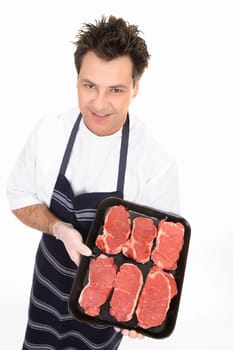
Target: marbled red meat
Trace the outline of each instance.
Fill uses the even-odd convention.
[[[152,252],[151,257],[152,261],[160,267],[167,270],[172,270],[176,269],[178,260],[184,241],[184,227],[182,223],[178,222],[177,223],[169,221],[163,221],[160,223],[156,242],[156,246]]]
[[[132,232],[130,238],[122,247],[122,253],[126,256],[140,263],[147,263],[150,259],[151,251],[154,240],[157,234],[157,229],[152,219],[141,216],[137,216],[133,221],[133,225]]]
[[[174,277],[165,272],[158,267],[154,265],[150,270],[148,274],[138,302],[136,313],[138,321],[138,326],[147,329],[151,327],[156,327],[162,324],[166,317],[170,304],[171,299],[177,292],[176,283]]]
[[[117,254],[121,252],[122,245],[126,242],[130,234],[131,224],[130,217],[129,213],[124,206],[120,205],[115,205],[110,208],[106,215],[103,228],[103,233],[97,236],[96,243],[97,247],[102,251],[108,254]]]
[[[130,263],[124,263],[120,268],[120,269],[116,276],[113,293],[110,302],[110,315],[114,317],[117,321],[121,322],[125,322],[131,320],[135,309],[140,291],[143,284],[143,278],[141,270],[135,265]]]
[[[99,315],[100,311],[100,307],[105,303],[111,292],[113,288],[113,285],[117,270],[117,268],[114,262],[113,258],[105,256],[106,255],[102,254],[95,259],[92,259],[89,266],[89,270],[88,283],[83,289],[79,297],[79,303],[84,310],[86,314],[91,316],[95,316]]]

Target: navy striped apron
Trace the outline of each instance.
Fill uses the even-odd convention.
[[[122,337],[121,333],[116,333],[112,327],[99,326],[80,322],[74,319],[68,311],[68,301],[74,278],[77,271],[77,267],[72,261],[66,251],[63,243],[52,236],[47,234],[43,234],[37,251],[30,299],[29,314],[28,322],[23,346],[23,350],[29,349],[34,350],[83,350],[87,349],[100,350],[100,349],[111,350],[118,349]],[[64,155],[52,196],[50,206],[50,210],[63,221],[71,223],[75,228],[81,232],[84,242],[100,201],[109,196],[115,196],[123,199],[123,194],[125,171],[127,157],[129,130],[129,121],[128,117],[122,131],[120,157],[118,174],[117,191],[106,193],[102,192],[90,193],[86,193],[75,196],[65,174],[75,139],[78,131],[81,118],[80,114],[73,127]]]

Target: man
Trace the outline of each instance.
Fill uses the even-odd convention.
[[[145,41],[141,37],[137,26],[129,24],[122,19],[110,16],[102,18],[94,24],[85,24],[78,34],[74,56],[77,73],[77,91],[79,108],[75,108],[39,122],[24,148],[9,179],[8,194],[11,208],[16,217],[28,226],[43,232],[37,253],[30,301],[29,316],[23,349],[117,349],[123,334],[137,337],[136,331],[121,330],[110,327],[99,327],[74,320],[68,311],[67,304],[74,277],[81,255],[90,255],[91,251],[84,243],[96,210],[101,200],[109,196],[115,196],[149,206],[178,212],[177,176],[175,160],[149,135],[143,125],[136,117],[129,115],[129,105],[138,92],[140,79],[149,62],[149,55]]]

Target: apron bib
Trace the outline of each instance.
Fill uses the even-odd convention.
[[[36,256],[30,300],[29,313],[29,317],[23,346],[23,350],[29,349],[52,350],[84,350],[88,349],[99,350],[117,350],[122,337],[121,333],[115,332],[113,327],[95,325],[91,324],[83,323],[75,319],[68,311],[68,302],[70,293],[77,270],[77,266],[73,263],[65,249],[64,244],[52,236],[44,233],[41,239]],[[96,213],[98,206],[103,199],[111,196],[123,198],[124,181],[128,147],[129,129],[129,118],[127,118],[122,130],[121,145],[118,175],[117,189],[113,192],[104,192],[86,193],[75,196],[71,186],[65,174],[81,119],[80,113],[71,132],[51,199],[50,210],[63,221],[71,223],[82,235],[84,242]]]

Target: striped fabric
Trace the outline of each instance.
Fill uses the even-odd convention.
[[[71,201],[66,195],[55,189],[54,192],[53,197],[54,201],[56,201],[58,205],[62,206],[64,209],[70,212],[74,213],[75,216],[77,221],[81,222],[82,221],[92,222],[94,218],[96,213],[96,209],[83,209],[77,210],[73,209],[73,205]]]
[[[71,288],[77,271],[63,247],[62,243],[54,238],[44,234],[41,240],[38,248],[34,270],[33,286],[31,292],[30,300],[29,317],[23,349],[84,349],[117,349],[121,339],[120,335],[114,331],[112,327],[101,326],[92,324],[85,324],[75,320],[69,312],[67,307]],[[55,248],[56,253],[51,254],[51,247]],[[63,256],[60,254],[63,249]]]
[[[75,276],[77,272],[77,267],[72,261],[67,253],[63,243],[52,236],[47,234],[43,234],[37,251],[34,270],[33,281],[31,292],[27,327],[23,346],[23,350],[114,350],[118,349],[123,334],[115,332],[113,327],[83,323],[73,318],[68,309],[68,303],[69,297]],[[50,209],[53,213],[63,221],[71,223],[82,234],[84,241],[89,230],[99,204],[105,198],[111,196],[123,198],[123,189],[126,159],[127,155],[127,139],[124,135],[128,136],[128,124],[123,128],[121,152],[119,165],[118,184],[117,191],[109,193],[87,193],[75,196],[69,182],[65,176],[65,172],[81,118],[80,114],[71,133],[64,155],[51,200]]]

